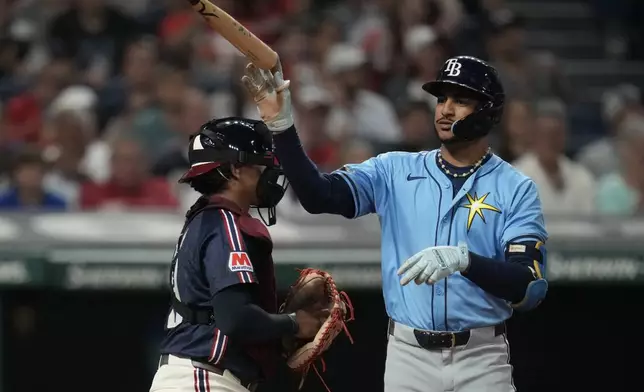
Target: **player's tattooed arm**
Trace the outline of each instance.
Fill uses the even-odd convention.
[[[540,241],[521,241],[508,244],[505,255],[505,260],[496,260],[478,255],[470,251],[470,265],[462,274],[490,294],[509,301],[513,304],[521,304],[526,298],[532,283],[543,279],[542,270],[545,263],[545,249]]]
[[[355,205],[353,195],[347,183],[337,175],[321,173],[316,166],[305,153],[294,126],[281,133],[273,136],[277,156],[284,172],[304,209],[308,212],[314,214],[327,213],[341,215],[351,219],[355,214]]]

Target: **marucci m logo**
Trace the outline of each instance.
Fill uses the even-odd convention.
[[[246,252],[234,252],[234,251],[230,253],[228,264],[230,271],[235,272],[253,272],[254,270],[252,264],[248,255]]]
[[[462,64],[457,60],[459,59],[451,59],[447,61],[447,65],[445,69],[446,73],[447,71],[447,76],[453,77],[458,76],[460,75]]]

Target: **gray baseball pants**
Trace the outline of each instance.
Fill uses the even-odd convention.
[[[384,392],[516,392],[512,378],[512,367],[509,363],[509,346],[505,334],[495,336],[494,327],[473,329],[467,345],[452,348],[428,350],[419,346],[412,328],[395,322],[393,335],[389,334],[384,382]]]

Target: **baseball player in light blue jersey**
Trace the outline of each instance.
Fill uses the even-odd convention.
[[[493,67],[474,57],[460,56],[446,60],[436,81],[426,83],[423,88],[438,99],[434,126],[442,144],[441,149],[415,153],[389,152],[329,174],[320,173],[302,150],[292,119],[288,86],[279,70],[265,74],[250,64],[242,81],[254,98],[264,121],[273,134],[277,154],[286,175],[305,209],[311,213],[334,213],[353,219],[370,213],[378,214],[381,224],[383,293],[387,312],[390,318],[386,368],[384,380],[386,392],[416,391],[503,392],[514,390],[505,325],[514,310],[534,309],[546,296],[547,283],[543,275],[546,259],[545,244],[547,237],[539,197],[534,183],[490,151],[487,134],[501,119],[504,101],[503,88]]]

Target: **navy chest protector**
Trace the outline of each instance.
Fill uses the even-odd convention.
[[[174,311],[181,316],[184,321],[190,324],[197,325],[211,325],[215,323],[212,307],[185,303],[179,300],[171,287],[171,305]],[[238,223],[242,233],[250,237],[255,238],[265,244],[264,251],[268,253],[269,259],[272,249],[272,241],[269,233],[265,226],[256,219],[249,216],[240,216]],[[274,295],[264,295],[260,296],[267,302],[260,305],[264,310],[275,313],[277,309],[276,301],[277,302],[275,286],[274,273],[272,259],[270,259],[267,268],[262,268],[269,277],[260,280],[262,285],[270,285],[266,288]],[[225,209],[235,213],[232,209],[226,208],[224,205],[216,203],[201,204],[203,205],[198,205],[188,212],[186,221],[182,230],[183,233],[189,224],[199,213],[209,209]],[[169,282],[173,281],[174,268],[171,268]]]

